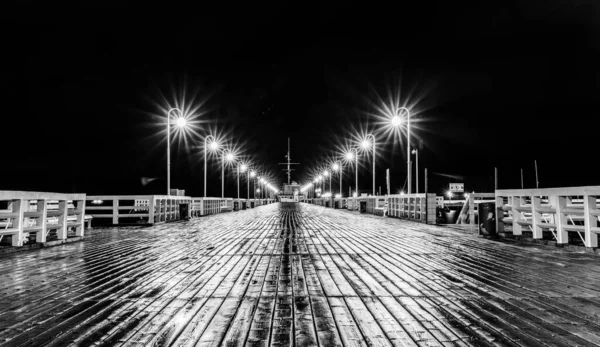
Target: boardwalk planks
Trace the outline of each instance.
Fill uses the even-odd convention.
[[[237,212],[151,227],[91,230],[86,241],[0,257],[0,346],[360,346],[600,346],[600,260],[596,255],[565,250],[551,250],[482,239],[452,229],[302,204],[286,203]]]

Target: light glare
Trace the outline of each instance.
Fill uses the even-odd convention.
[[[186,124],[187,123],[185,118],[183,117],[179,117],[178,119],[177,117],[176,123],[178,127],[184,127]]]

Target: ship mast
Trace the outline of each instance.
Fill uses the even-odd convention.
[[[297,165],[300,163],[293,163],[291,162],[290,147],[290,138],[288,138],[288,149],[286,157],[287,159],[287,163],[279,163],[279,165],[287,165],[287,169],[282,169],[282,170],[287,172],[288,180],[288,185],[292,184],[291,183],[291,171],[296,171],[293,169],[291,169],[291,165]]]

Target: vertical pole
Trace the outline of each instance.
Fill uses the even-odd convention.
[[[407,187],[408,194],[411,194],[411,183],[412,185],[411,176],[411,166],[410,145],[410,115],[407,110],[407,145],[406,143],[407,151],[407,179],[408,189]]]
[[[339,192],[340,190],[340,199],[342,196],[342,166],[340,163],[339,171],[340,169],[339,173],[339,177],[340,183],[339,181],[340,187]]]
[[[355,151],[355,177],[355,191],[358,198],[358,191],[359,193],[358,186],[358,151]]]
[[[237,194],[238,204],[239,202],[240,197],[239,182],[239,173],[240,167],[238,162],[237,171]]]
[[[167,116],[167,195],[170,195],[170,165],[171,167],[170,158],[170,112]]]
[[[373,135],[373,179],[372,177],[373,183],[373,196],[375,196],[375,168],[376,150],[375,138]]]
[[[418,163],[419,163],[418,159],[419,153],[418,149],[415,149],[416,157],[416,192],[418,195],[419,191],[419,178],[418,180],[419,174],[419,167]]]
[[[498,190],[498,171],[496,166],[495,169],[495,190]]]
[[[386,186],[387,194],[389,197],[390,193],[390,182],[389,169],[390,168],[386,169]]]
[[[524,181],[523,174],[523,170],[521,167],[521,188],[524,189]]]
[[[250,186],[249,182],[250,174],[248,169],[247,171],[247,198],[249,201],[249,196]]]
[[[538,171],[537,164],[537,160],[534,160],[535,167],[536,181],[536,189],[539,188]]]
[[[207,195],[206,189],[207,171],[207,138],[205,137],[204,156],[204,196],[206,199]]]
[[[426,167],[424,170],[424,178],[425,180],[424,184],[425,194],[429,193],[428,192],[428,172]]]
[[[225,152],[223,152],[222,161],[222,193],[222,200],[224,197],[224,168],[225,156]]]

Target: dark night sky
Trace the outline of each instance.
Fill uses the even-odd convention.
[[[90,194],[163,193],[165,189],[166,149],[161,136],[160,109],[183,99],[199,108],[201,127],[187,146],[172,144],[172,185],[194,196],[202,195],[203,159],[199,147],[208,129],[216,129],[274,175],[279,184],[286,178],[277,163],[285,160],[287,136],[292,137],[292,159],[301,163],[294,175],[295,180],[309,179],[309,171],[333,153],[336,143],[345,141],[353,130],[372,123],[373,102],[399,91],[402,102],[416,102],[415,133],[423,139],[419,165],[433,172],[465,176],[466,190],[492,191],[494,166],[500,169],[500,188],[520,188],[520,167],[525,169],[525,187],[535,187],[534,160],[538,161],[541,187],[599,185],[600,177],[592,173],[598,165],[598,125],[600,61],[600,6],[595,1],[561,1],[485,2],[460,8],[455,2],[432,3],[391,8],[383,4],[370,7],[289,5],[240,8],[232,5],[227,8],[188,7],[148,9],[139,5],[100,5],[62,9],[28,9],[29,15],[14,22],[5,48],[8,97],[1,127],[5,153],[0,189],[83,192]],[[392,139],[379,145],[377,183],[385,190],[385,169],[390,167],[393,192],[403,187],[406,170],[403,146]],[[220,195],[220,169],[211,158],[209,195]],[[370,162],[360,171],[359,184],[364,192],[371,190]],[[441,191],[450,181],[445,177],[430,175],[430,190]],[[226,195],[235,195],[234,176],[228,177]],[[160,177],[154,182],[142,187],[140,177]],[[345,176],[344,193],[353,176]]]

